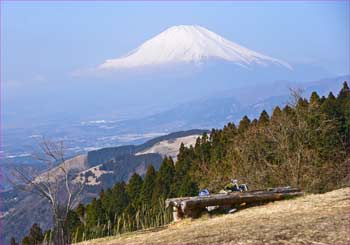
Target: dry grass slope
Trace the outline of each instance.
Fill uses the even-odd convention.
[[[162,228],[123,234],[119,236],[108,237],[92,240],[81,244],[139,244],[170,243],[174,244],[197,243],[205,244],[212,243],[303,243],[312,244],[310,243],[324,244],[350,244],[350,188],[345,188],[324,194],[314,195],[308,195],[295,199],[276,202],[261,206],[254,207],[242,210],[236,213],[212,217],[205,217],[195,220],[185,220]]]

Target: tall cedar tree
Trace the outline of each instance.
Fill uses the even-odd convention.
[[[246,116],[245,115],[239,123],[238,130],[239,133],[242,133],[246,131],[250,125],[251,122],[250,119]]]
[[[130,213],[130,214],[134,215],[135,211],[141,206],[140,199],[140,194],[142,189],[143,183],[142,177],[136,173],[134,173],[129,180],[128,184],[126,186],[126,194],[127,192],[129,202],[128,209]]]
[[[156,177],[156,172],[153,166],[154,165],[150,165],[147,170],[142,187],[140,195],[140,203],[141,201],[143,205],[145,205],[151,208],[153,195],[155,189]]]
[[[170,157],[165,156],[159,169],[156,175],[156,178],[155,189],[153,193],[153,203],[157,204],[158,203],[160,198],[163,199],[173,196],[172,189],[171,187],[174,179],[174,173],[175,171],[173,159]]]

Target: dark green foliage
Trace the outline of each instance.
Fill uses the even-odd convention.
[[[44,238],[44,236],[42,232],[42,230],[38,224],[34,223],[31,228],[29,232],[28,236],[25,236],[22,241],[22,244],[32,244],[30,245],[37,244],[41,244]]]
[[[242,120],[240,122],[238,128],[239,133],[243,133],[246,129],[247,130],[249,126],[251,121],[250,120],[247,116],[244,116]]]
[[[280,108],[280,107],[277,106],[273,111],[271,118],[271,120],[276,122],[276,121],[280,120],[281,116],[282,116],[282,112]]]
[[[86,213],[87,219],[86,217],[86,222],[88,226],[94,226],[96,225],[104,219],[103,214],[102,203],[100,199],[93,198],[93,202],[86,206]]]
[[[179,150],[179,152],[177,162],[175,166],[175,174],[174,179],[172,185],[172,192],[174,196],[188,196],[195,195],[198,193],[198,189],[196,184],[195,183],[192,179],[189,173],[192,166],[192,163],[194,154],[194,150],[192,146],[190,148],[186,148],[182,143]],[[197,147],[198,147],[200,143],[198,141],[197,143]]]
[[[313,106],[318,106],[321,102],[321,100],[318,94],[316,93],[318,92],[313,92],[310,97],[310,104]]]
[[[167,198],[173,196],[172,189],[171,187],[174,180],[174,174],[175,170],[174,163],[171,157],[169,157],[165,156],[165,157],[160,168],[157,173],[156,178],[155,190],[153,194],[153,202],[158,202],[159,197],[160,198]]]
[[[348,150],[350,150],[350,99],[350,90],[348,85],[347,82],[344,82],[343,87],[339,93],[337,97],[337,103],[339,110],[339,118],[338,118],[340,122],[340,133],[344,136],[344,140],[346,143]]]
[[[82,204],[80,202],[76,209],[76,213],[77,213],[79,217],[83,218],[85,215],[85,206]]]
[[[258,123],[260,126],[264,126],[268,124],[270,119],[268,114],[264,109],[263,111],[260,115],[258,122]]]
[[[189,178],[185,178],[182,183],[178,186],[177,192],[177,196],[181,197],[188,196],[195,196],[198,194],[199,190],[197,184]]]
[[[71,231],[73,231],[78,227],[82,225],[82,223],[78,214],[78,213],[72,210],[69,210],[66,222],[64,227],[66,231],[66,234],[71,235]],[[69,239],[70,241],[70,238]]]
[[[137,209],[140,205],[140,194],[142,189],[143,183],[142,177],[136,173],[134,173],[131,177],[126,187],[126,190],[128,197],[130,205],[135,209]]]
[[[156,172],[153,166],[151,165],[150,165],[147,170],[144,180],[140,195],[140,202],[144,203],[147,206],[151,206],[152,202],[153,195],[155,187],[156,181]]]

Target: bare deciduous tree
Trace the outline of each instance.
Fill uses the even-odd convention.
[[[76,203],[83,189],[84,185],[83,183],[74,183],[71,179],[69,166],[64,156],[64,147],[63,142],[54,142],[43,139],[39,145],[41,150],[39,154],[34,155],[35,159],[46,164],[48,171],[40,174],[18,168],[14,169],[15,180],[13,184],[20,185],[22,190],[36,194],[46,199],[51,207],[53,220],[52,240],[53,244],[65,244],[69,243],[70,237],[70,231],[66,229],[65,224],[67,220],[69,210],[71,210]]]

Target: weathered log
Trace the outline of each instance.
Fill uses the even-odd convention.
[[[196,214],[196,210],[200,210],[206,207],[211,206],[231,206],[240,204],[244,203],[248,204],[265,202],[281,200],[290,197],[299,196],[304,194],[299,188],[283,187],[279,187],[277,188],[272,188],[263,190],[259,190],[244,192],[235,192],[223,194],[214,194],[206,196],[198,197],[200,196],[192,197],[184,197],[168,199],[166,201],[166,207],[170,206],[174,208],[174,220],[180,219],[184,216],[192,216],[192,214]]]
[[[303,194],[302,192],[277,193],[270,193],[265,193],[254,194],[248,193],[238,193],[226,195],[217,195],[207,198],[197,199],[193,199],[185,200],[181,202],[181,206],[182,212],[186,214],[186,211],[195,208],[201,208],[209,206],[215,206],[234,205],[244,203],[250,204],[251,203],[274,201],[285,199],[287,197],[299,196]]]
[[[166,207],[173,206],[181,206],[182,201],[193,200],[200,200],[210,198],[220,197],[228,195],[250,194],[259,195],[257,194],[266,193],[287,193],[298,192],[302,191],[298,188],[286,187],[279,187],[275,188],[271,188],[267,189],[250,191],[241,193],[242,192],[235,192],[223,194],[213,194],[206,196],[201,197],[197,196],[193,197],[183,197],[166,199],[165,203]]]

